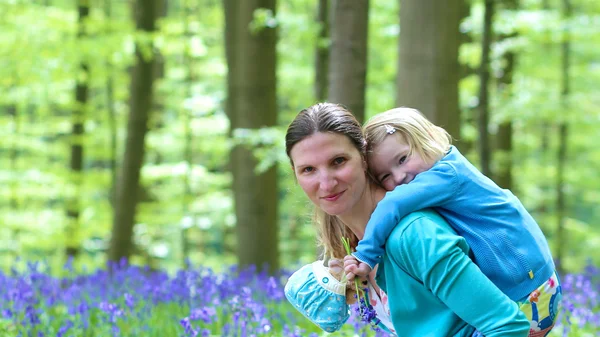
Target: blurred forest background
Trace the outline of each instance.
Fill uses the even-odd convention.
[[[7,268],[16,260],[47,260],[60,265],[72,256],[77,265],[97,267],[126,256],[132,262],[170,270],[185,267],[186,261],[218,268],[231,264],[269,264],[274,269],[310,262],[316,258],[315,232],[310,224],[312,207],[295,181],[283,148],[285,127],[300,110],[318,101],[342,102],[362,120],[398,105],[418,108],[437,124],[446,128],[472,162],[501,186],[512,189],[539,222],[563,271],[579,271],[590,261],[600,265],[600,254],[592,254],[600,245],[600,135],[600,2],[591,0],[279,0],[1,0],[0,9],[0,265]]]

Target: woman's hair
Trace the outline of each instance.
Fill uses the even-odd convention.
[[[446,154],[450,147],[452,139],[446,130],[433,124],[416,109],[401,107],[386,111],[376,115],[367,121],[364,127],[364,131],[367,142],[367,151],[370,153],[376,147],[381,144],[392,128],[399,134],[410,148],[409,156],[416,152],[422,158],[427,162],[433,163],[438,161]]]
[[[360,123],[356,119],[346,108],[338,104],[328,103],[318,103],[299,112],[287,129],[285,140],[286,146],[286,152],[293,167],[294,164],[290,154],[293,147],[302,140],[318,132],[327,133],[336,133],[347,137],[359,152],[362,158],[366,158],[366,143]],[[317,228],[317,234],[319,245],[323,246],[325,257],[343,258],[346,254],[342,241],[342,237],[348,238],[352,247],[356,246],[358,239],[350,229],[336,216],[328,214],[315,205],[314,222]]]

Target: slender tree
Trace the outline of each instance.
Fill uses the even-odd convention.
[[[355,115],[360,122],[364,121],[365,107],[365,95],[367,68],[367,48],[369,0],[333,0],[332,4],[331,35],[331,45],[329,63],[329,72],[328,101],[343,104]]]
[[[550,148],[550,135],[556,131],[552,121],[547,119],[542,119],[541,124],[539,129],[540,133],[540,147],[541,167],[548,167],[553,164],[553,158]],[[549,207],[553,198],[552,196],[553,184],[548,174],[544,174],[544,178],[540,181],[541,199],[537,212],[542,216],[549,214]],[[551,54],[555,52],[554,44],[551,42],[546,42],[542,45],[545,55],[551,56]],[[545,12],[550,10],[550,4],[548,0],[542,0],[542,8]],[[546,41],[552,41],[551,32],[546,32],[544,39]]]
[[[455,138],[460,138],[460,119],[458,99],[458,83],[460,74],[458,59],[458,51],[460,40],[459,23],[464,13],[462,0],[437,1],[433,0],[400,0],[400,31],[396,102],[397,106],[407,106],[419,109],[434,123],[443,127]]]
[[[183,106],[182,111],[184,118],[184,151],[183,155],[184,159],[187,164],[187,168],[183,183],[184,191],[184,196],[182,199],[182,207],[184,216],[194,216],[189,213],[189,203],[193,194],[191,181],[193,170],[193,136],[191,127],[192,121],[192,111]],[[183,52],[183,64],[187,71],[187,75],[184,95],[186,99],[193,95],[192,89],[194,81],[194,65],[191,57],[190,40],[193,36],[193,32],[190,30],[189,19],[195,9],[192,3],[184,0],[181,4],[183,8],[184,37],[183,41],[184,45]],[[181,242],[182,264],[185,269],[188,265],[186,262],[189,255],[189,244],[187,234],[189,228],[181,227]]]
[[[8,106],[7,105],[6,110],[7,114],[12,117],[12,135],[13,139],[17,139],[20,135],[21,131],[21,125],[17,107],[15,104],[12,104]],[[10,183],[10,195],[8,204],[9,208],[9,212],[14,212],[19,208],[18,197],[18,188],[17,179],[13,179]],[[10,172],[16,175],[17,174],[18,166],[17,166],[19,154],[19,147],[17,142],[12,142],[11,148],[9,152],[10,164]]]
[[[116,197],[116,204],[111,241],[107,258],[112,261],[117,261],[123,258],[129,259],[133,247],[132,239],[136,208],[138,201],[138,194],[141,168],[143,163],[145,151],[145,138],[148,128],[148,121],[153,101],[153,79],[154,57],[149,57],[153,48],[151,42],[137,41],[135,51],[135,63],[131,73],[130,106],[127,128],[127,137],[124,154],[120,171]],[[135,9],[136,28],[141,32],[149,33],[155,30],[156,0],[136,0]]]
[[[228,67],[228,88],[226,108],[232,134],[237,129],[257,129],[276,125],[277,117],[276,90],[276,29],[273,25],[275,16],[276,0],[249,0],[240,2],[233,0],[224,0],[225,22],[226,55]],[[232,150],[230,156],[230,165],[233,177],[233,190],[235,203],[237,242],[237,254],[240,265],[259,265],[268,264],[271,271],[278,270],[277,183],[277,169],[275,165],[263,173],[255,174],[257,162],[251,150],[245,146],[237,145]],[[258,18],[268,17],[265,22]]]
[[[560,121],[559,126],[559,147],[557,155],[556,192],[557,228],[556,232],[557,248],[555,258],[559,261],[558,266],[558,272],[564,273],[564,267],[565,247],[568,240],[565,228],[565,219],[567,212],[567,207],[565,195],[565,165],[567,158],[568,132],[569,131],[567,121],[565,116],[563,116],[564,120]],[[572,12],[572,6],[570,0],[562,0],[563,14],[563,19],[566,26],[564,26],[561,47],[561,97],[563,108],[568,112],[569,104],[568,100],[570,93],[570,53],[570,31],[565,22],[571,18]]]
[[[84,158],[83,147],[83,143],[85,131],[84,127],[85,123],[89,88],[88,87],[89,67],[86,61],[83,59],[79,65],[75,90],[75,105],[73,111],[72,131],[71,136],[70,178],[71,187],[67,198],[66,213],[67,217],[66,236],[66,255],[74,257],[78,254],[80,246],[80,225],[79,221],[80,213],[80,203],[83,175],[82,171]],[[83,39],[87,36],[85,22],[89,15],[90,10],[88,1],[82,0],[78,0],[78,28],[77,39]]]
[[[317,101],[325,101],[327,98],[327,94],[329,59],[330,42],[329,35],[329,0],[319,0],[318,5],[316,21],[319,27],[319,34],[317,40],[315,51],[315,76],[314,93]]]
[[[481,172],[486,176],[491,177],[491,171],[490,167],[491,157],[491,148],[489,140],[489,134],[488,130],[489,120],[489,93],[490,71],[490,53],[492,41],[492,27],[494,11],[494,0],[485,0],[485,6],[481,47],[481,60],[479,72],[480,85],[479,90],[479,114],[478,118],[479,148],[478,146],[480,160]]]
[[[16,104],[11,103],[6,109],[7,114],[12,117],[12,135],[13,139],[17,139],[22,136],[21,124],[19,110]],[[8,213],[17,213],[21,206],[19,200],[19,186],[17,178],[10,181],[10,194],[8,202]],[[9,158],[10,162],[9,167],[10,172],[17,176],[19,156],[19,144],[15,141],[11,146],[9,153]],[[20,249],[19,245],[20,241],[21,230],[20,226],[12,226],[8,228],[11,233],[11,239],[15,246],[14,254],[13,258],[17,258]],[[14,76],[14,85],[16,86],[18,82],[17,76]]]
[[[109,56],[105,63],[107,75],[105,87],[106,87],[106,103],[108,115],[109,127],[108,129],[110,142],[109,145],[110,160],[111,182],[110,193],[109,195],[113,212],[115,208],[115,198],[117,179],[117,122],[114,98],[114,68]],[[104,12],[106,20],[110,21],[112,17],[112,9],[111,0],[105,0],[104,5]],[[111,33],[110,28],[107,28],[107,34]],[[105,26],[110,27],[110,24]]]
[[[316,44],[315,53],[315,75],[314,94],[317,101],[322,102],[327,100],[328,94],[329,61],[331,45],[330,27],[331,25],[330,0],[318,0],[318,4],[316,21],[319,26],[319,33]],[[292,218],[288,226],[290,241],[297,242],[296,238],[299,232],[298,218]],[[293,243],[290,248],[290,255],[299,253],[299,247]],[[323,254],[323,248],[320,246],[316,246],[316,256],[318,260]]]
[[[236,55],[239,55],[238,46],[238,40],[239,38],[237,32],[239,23],[237,22],[239,9],[235,0],[223,0],[223,6],[225,14],[225,27],[224,31],[225,43],[225,51],[228,71],[227,72],[227,95],[225,112],[230,120],[234,118],[233,114],[237,109],[235,97],[237,94],[237,88],[236,83],[239,81],[240,73],[237,69]],[[230,126],[230,136],[233,129]]]
[[[513,124],[511,118],[507,118],[501,121],[498,130],[496,142],[499,165],[495,175],[495,181],[500,187],[508,189],[513,189],[512,178],[512,168],[513,164],[512,157],[512,144]],[[513,88],[512,87],[514,70],[517,56],[514,51],[510,50],[503,55],[504,65],[502,75],[498,83],[498,92],[506,98],[512,97]],[[505,10],[514,11],[518,10],[518,0],[503,0],[502,5]],[[502,38],[513,39],[517,37],[517,33],[513,32]]]

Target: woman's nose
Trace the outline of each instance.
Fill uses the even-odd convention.
[[[334,175],[328,172],[324,172],[320,177],[320,188],[325,191],[330,191],[334,189],[337,184],[337,180]]]

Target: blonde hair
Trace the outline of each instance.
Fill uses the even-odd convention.
[[[344,246],[342,242],[342,238],[347,238],[350,242],[350,247],[355,248],[358,243],[358,239],[348,226],[347,226],[340,220],[338,216],[328,214],[315,205],[313,221],[317,230],[318,245],[323,247],[323,256],[325,260],[332,258],[342,259],[347,254]]]
[[[430,163],[434,163],[438,161],[446,154],[450,147],[452,139],[446,130],[433,124],[422,114],[416,109],[405,107],[399,107],[376,115],[367,121],[363,128],[367,142],[367,152],[371,153],[375,147],[382,143],[386,136],[390,135],[389,131],[391,126],[395,131],[391,134],[399,134],[410,148],[409,157],[415,152],[424,160]]]

